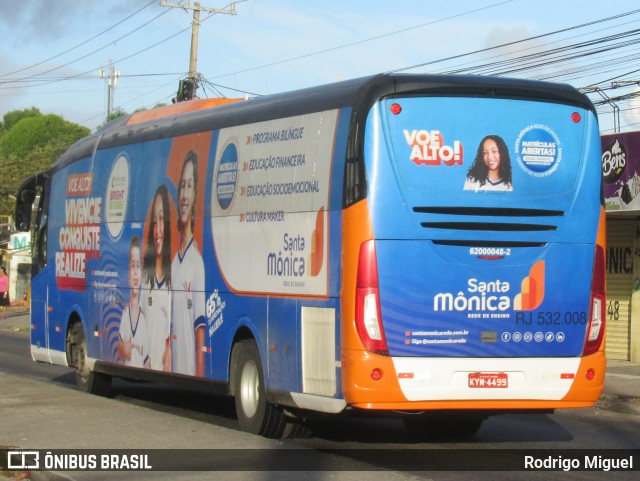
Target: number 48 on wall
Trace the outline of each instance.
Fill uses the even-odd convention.
[[[609,301],[607,307],[607,313],[609,320],[619,320],[619,311],[620,305],[619,301]]]

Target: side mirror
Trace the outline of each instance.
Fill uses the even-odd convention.
[[[32,209],[32,204],[21,204],[16,207],[16,220],[15,224],[17,230],[24,232],[28,232],[30,229]]]
[[[33,203],[36,197],[36,193],[35,190],[25,189],[18,193],[16,205],[15,218],[15,225],[17,230],[25,232],[30,231],[31,220],[33,208]]]
[[[36,197],[36,192],[33,190],[26,189],[22,191],[21,191],[19,195],[18,202],[20,204],[33,204],[34,201]]]

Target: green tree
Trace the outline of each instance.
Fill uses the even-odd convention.
[[[6,113],[3,118],[3,126],[5,131],[9,131],[18,123],[25,118],[36,117],[42,115],[39,109],[33,107],[30,109],[16,110]]]
[[[126,111],[118,107],[109,115],[107,117],[104,122],[97,127],[97,130],[99,130],[107,124],[112,121],[118,118],[128,115]]]
[[[66,121],[60,116],[51,114],[34,117],[24,118],[4,134],[0,140],[0,159],[15,155],[20,160],[28,160],[28,155],[44,148],[49,144],[62,142],[68,146],[90,133],[89,129]]]
[[[90,130],[77,124],[66,121],[61,117],[56,115],[42,115],[35,108],[30,111],[14,111],[5,115],[3,125],[6,130],[4,134],[0,136],[0,214],[12,215],[15,205],[15,200],[12,196],[25,178],[32,174],[50,167],[63,152],[71,145],[80,139],[90,134]],[[24,112],[30,112],[35,115],[25,115]],[[16,117],[20,117],[19,121],[13,122]]]

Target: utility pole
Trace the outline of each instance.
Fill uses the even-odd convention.
[[[114,98],[115,86],[117,82],[117,78],[120,76],[120,72],[116,70],[114,65],[110,58],[108,68],[107,66],[108,72],[101,66],[100,71],[100,78],[106,79],[107,87],[107,120],[113,112],[113,106]]]
[[[177,99],[179,101],[190,100],[194,97],[197,86],[196,82],[197,76],[197,60],[198,38],[200,22],[200,12],[203,11],[214,13],[218,13],[236,15],[235,2],[232,2],[229,9],[221,9],[206,7],[202,7],[200,3],[196,1],[192,7],[189,0],[186,0],[180,4],[172,3],[166,0],[161,0],[160,5],[166,7],[177,8],[181,8],[185,10],[193,10],[192,34],[188,78],[180,81]]]
[[[583,88],[583,90],[597,93],[601,96],[603,100],[598,103],[594,103],[595,105],[602,104],[606,104],[610,105],[613,109],[614,123],[614,132],[619,133],[621,128],[620,123],[620,110],[619,106],[615,102],[615,100],[608,96],[600,87],[596,86],[588,86]]]

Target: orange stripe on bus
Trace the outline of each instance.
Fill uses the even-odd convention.
[[[143,111],[132,114],[128,120],[126,125],[132,125],[194,111],[206,109],[243,101],[245,99],[231,99],[214,98],[210,99],[199,99],[177,103],[153,109]]]

